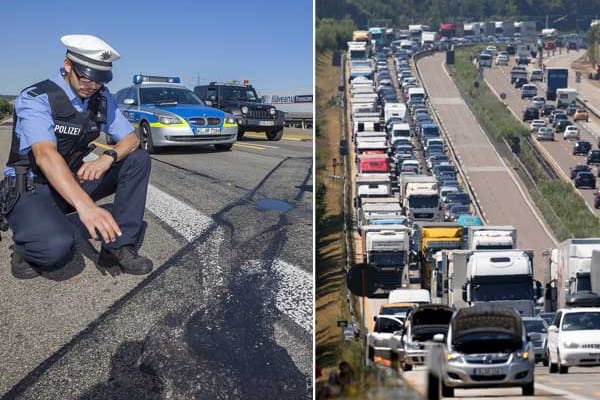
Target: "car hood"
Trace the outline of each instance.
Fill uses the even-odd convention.
[[[150,110],[154,112],[159,115],[167,115],[174,114],[185,118],[202,116],[203,117],[216,117],[223,118],[225,113],[218,109],[205,106],[195,105],[191,105],[187,105],[165,106],[156,106],[152,105],[148,106],[145,106],[145,109]]]
[[[600,344],[600,330],[578,330],[576,331],[562,331],[559,333],[559,337],[562,342],[573,342],[581,344]]]

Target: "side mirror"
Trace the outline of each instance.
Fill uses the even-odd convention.
[[[444,334],[440,333],[433,335],[433,341],[437,343],[443,343],[445,338]]]
[[[554,325],[550,325],[547,330],[549,331],[547,332],[558,332],[558,327]]]
[[[205,103],[208,107],[212,107],[213,105],[212,101],[210,100],[205,100]]]
[[[126,98],[125,100],[124,98],[123,104],[126,105],[135,105],[136,103],[134,99],[130,98]]]

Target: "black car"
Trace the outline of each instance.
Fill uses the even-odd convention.
[[[588,153],[587,158],[587,164],[600,164],[600,150],[592,150]]]
[[[514,84],[515,88],[520,88],[524,85],[529,83],[529,81],[525,78],[519,78],[515,80]]]
[[[574,184],[576,188],[583,187],[590,187],[594,189],[596,188],[596,178],[592,172],[588,171],[582,171],[577,174],[574,181]]]
[[[515,59],[516,64],[519,65],[525,65],[529,64],[530,60],[530,58],[526,56],[517,56]]]
[[[522,120],[525,121],[531,121],[529,120],[539,119],[539,109],[536,107],[527,107],[524,111]]]
[[[561,114],[565,114],[564,110],[556,109],[552,111],[551,110],[549,117],[549,123],[553,123],[557,115]]]
[[[208,105],[222,110],[233,115],[238,124],[238,139],[242,137],[246,131],[257,132],[264,132],[269,140],[273,141],[277,141],[281,139],[283,135],[284,125],[284,112],[269,104],[263,103],[261,99],[253,87],[245,81],[244,84],[210,82],[208,85],[199,85],[194,88],[194,93]]]
[[[546,104],[542,107],[541,111],[541,115],[544,116],[549,116],[553,110],[554,111],[556,109],[555,105],[551,104]]]
[[[556,113],[552,119],[552,124],[555,129],[558,125],[559,121],[567,120],[569,119],[567,115],[563,113]]]
[[[516,51],[516,47],[514,45],[510,44],[509,43],[506,47],[506,50],[509,55],[515,55]]]
[[[578,172],[591,172],[591,167],[590,167],[586,164],[579,164],[570,169],[570,178],[574,180]]]
[[[587,155],[591,148],[592,147],[590,142],[586,141],[577,141],[574,146],[573,151],[573,155]]]

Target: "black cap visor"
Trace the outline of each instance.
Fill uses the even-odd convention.
[[[111,81],[113,76],[112,74],[112,70],[106,70],[104,71],[93,69],[89,67],[70,60],[73,67],[79,75],[84,77],[90,80],[103,83],[107,83]]]

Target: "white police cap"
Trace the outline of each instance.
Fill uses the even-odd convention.
[[[112,78],[112,62],[117,60],[121,57],[118,52],[100,38],[90,35],[86,35],[74,34],[61,37],[61,42],[66,46],[67,50],[66,57],[71,61],[73,66],[79,74],[91,80],[99,82],[108,83]]]

